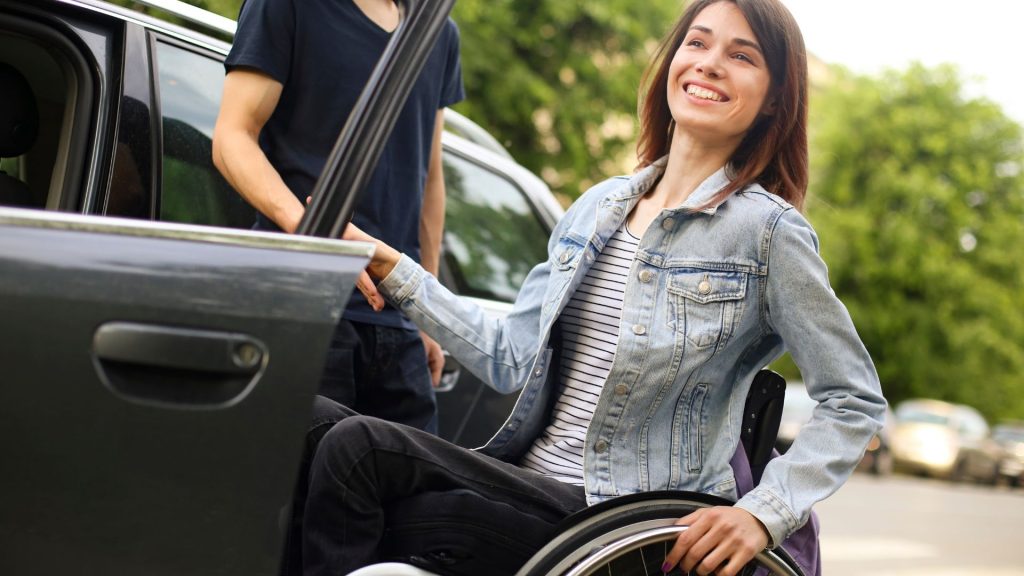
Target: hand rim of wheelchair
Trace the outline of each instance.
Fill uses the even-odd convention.
[[[654,520],[639,523],[614,530],[594,541],[588,551],[587,547],[581,547],[582,559],[568,557],[564,559],[549,572],[566,576],[590,576],[611,562],[651,544],[664,543],[675,540],[688,526],[669,524],[673,519]],[[773,551],[765,550],[755,555],[753,561],[778,576],[798,576],[800,575]],[[601,541],[609,542],[602,545]]]
[[[620,549],[617,543],[620,539],[629,540],[648,531],[674,526],[673,539],[686,527],[673,525],[680,518],[699,508],[734,504],[728,500],[705,494],[680,491],[657,491],[619,497],[593,506],[568,518],[556,537],[540,550],[517,572],[516,576],[575,576],[592,573],[591,567],[604,566],[598,562],[603,549],[614,546],[617,557],[640,548],[640,545],[632,545],[628,551]],[[755,562],[781,576],[802,576],[803,572],[795,561],[784,549],[760,551],[755,557]],[[658,532],[665,538],[664,532]]]

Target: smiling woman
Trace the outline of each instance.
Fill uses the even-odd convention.
[[[736,502],[681,513],[677,524],[689,526],[657,558],[660,569],[735,576],[760,549],[799,543],[804,572],[818,574],[812,506],[836,490],[849,476],[880,424],[885,407],[875,370],[846,310],[831,289],[813,229],[799,212],[807,186],[807,67],[803,41],[794,19],[777,0],[702,0],[690,4],[662,46],[647,77],[642,106],[638,172],[594,185],[570,208],[549,239],[547,259],[529,272],[510,315],[496,320],[473,303],[451,294],[412,259],[351,225],[345,238],[377,243],[368,270],[384,296],[439,342],[464,366],[500,392],[524,390],[504,427],[479,451],[465,451],[427,434],[333,407],[338,423],[322,438],[312,463],[304,528],[307,574],[342,572],[380,560],[380,544],[394,536],[395,505],[411,496],[469,491],[512,509],[512,519],[478,516],[486,531],[548,536],[568,514],[619,496],[665,490],[696,492]],[[746,462],[738,458],[743,405],[755,373],[786,351],[791,352],[817,405],[809,422],[787,454],[770,462],[756,487],[741,487]],[[437,510],[437,529],[457,521],[446,510]],[[508,564],[484,567],[491,573],[512,573]]]

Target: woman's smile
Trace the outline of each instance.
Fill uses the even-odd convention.
[[[685,92],[690,96],[699,100],[708,100],[716,102],[725,102],[730,101],[728,97],[715,89],[695,83],[689,83],[684,86]]]

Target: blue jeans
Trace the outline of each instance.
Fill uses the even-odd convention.
[[[337,326],[327,358],[319,393],[361,414],[408,425],[436,434],[438,428],[436,401],[421,337],[417,330],[376,325],[342,319]]]

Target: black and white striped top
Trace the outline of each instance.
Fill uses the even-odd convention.
[[[583,485],[583,446],[588,426],[592,419],[602,389],[610,372],[616,349],[626,281],[640,240],[630,234],[624,224],[610,239],[559,317],[562,336],[562,352],[560,369],[561,385],[560,396],[554,408],[552,420],[521,461],[521,465],[566,483]]]

